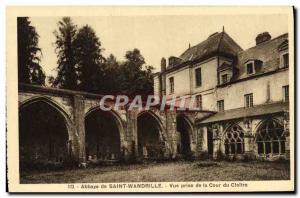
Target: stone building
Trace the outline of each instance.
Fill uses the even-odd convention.
[[[84,163],[110,162],[140,160],[149,160],[187,158],[203,159],[209,157],[217,159],[225,157],[230,158],[249,158],[274,160],[281,158],[289,158],[289,70],[288,33],[272,39],[268,32],[257,35],[255,47],[244,50],[225,32],[214,33],[204,41],[195,46],[189,48],[179,57],[169,57],[168,62],[163,58],[161,62],[161,72],[154,74],[154,91],[156,95],[163,96],[169,101],[173,101],[174,97],[184,96],[189,105],[195,97],[198,110],[181,110],[177,108],[173,111],[167,108],[161,109],[155,106],[150,109],[136,109],[129,110],[127,105],[107,111],[100,110],[100,101],[104,95],[23,84],[19,84],[18,98],[19,106],[19,148],[20,166],[25,168],[34,164],[47,164],[62,165],[69,162]],[[105,106],[114,108],[115,100],[107,100]],[[180,105],[179,99],[175,104]]]
[[[154,77],[154,91],[156,95],[164,96],[170,101],[172,97],[184,96],[188,102],[193,96],[197,97],[195,105],[202,110],[196,112],[192,111],[177,112],[177,116],[183,113],[188,118],[192,134],[190,141],[190,151],[196,156],[207,154],[214,158],[226,157],[235,159],[244,158],[250,158],[274,160],[281,158],[289,158],[290,147],[289,142],[289,72],[288,33],[284,34],[272,39],[268,32],[260,33],[255,39],[256,45],[244,51],[223,29],[223,32],[213,34],[199,44],[189,48],[178,57],[171,56],[168,60],[161,58],[161,72],[156,73]],[[178,141],[179,147],[182,142]]]

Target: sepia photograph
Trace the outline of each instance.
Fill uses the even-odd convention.
[[[294,191],[295,132],[294,127],[294,10],[292,6],[271,7],[78,7],[7,7],[7,146],[8,192],[231,192]]]

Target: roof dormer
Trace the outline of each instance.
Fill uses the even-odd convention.
[[[232,65],[225,62],[223,64],[218,67],[218,79],[219,85],[225,84],[231,81],[232,78],[234,73],[234,67]]]
[[[248,59],[245,63],[245,70],[247,75],[253,75],[262,71],[262,68],[263,62],[257,59]]]

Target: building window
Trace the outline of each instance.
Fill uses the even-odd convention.
[[[197,68],[195,71],[196,86],[197,87],[201,86],[202,82],[201,69],[202,68]]]
[[[225,74],[221,76],[222,80],[222,84],[224,84],[228,82],[228,76],[229,75]]]
[[[277,154],[281,154],[285,153],[285,139],[283,131],[284,131],[283,128],[277,121],[273,120],[270,120],[266,121],[260,126],[256,137],[256,141],[258,154],[262,155]]]
[[[196,98],[196,104],[198,108],[202,109],[202,95],[197,95]]]
[[[253,63],[249,63],[246,65],[247,73],[249,75],[254,73],[254,64]]]
[[[287,85],[285,86],[283,86],[283,102],[288,102],[289,100],[289,86]]]
[[[170,77],[169,80],[170,90],[170,94],[174,93],[174,77]]]
[[[219,112],[225,111],[224,110],[224,100],[220,100],[218,101],[217,102],[217,107]]]
[[[285,68],[289,67],[289,54],[287,53],[285,54],[283,54],[283,68]]]
[[[240,126],[235,125],[226,131],[224,139],[225,150],[225,154],[227,155],[234,154],[243,154],[244,152],[244,133]]]
[[[245,97],[245,107],[248,108],[253,107],[253,94],[252,93],[250,94],[246,94]]]

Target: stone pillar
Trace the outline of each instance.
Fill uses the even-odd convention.
[[[249,133],[245,133],[244,140],[244,148],[245,146],[244,150],[244,153],[247,154],[253,153],[253,146],[252,148],[253,144],[253,139],[254,139],[252,135]]]
[[[218,136],[217,138],[213,138],[213,159],[219,159],[217,158],[221,156],[218,156],[220,152],[220,148],[221,140]]]
[[[197,157],[197,140],[196,140],[198,132],[197,134],[197,128],[196,126],[195,128],[193,124],[191,131],[192,129],[191,134],[193,135],[190,135],[190,147],[192,155],[193,158]]]
[[[222,153],[224,154],[224,147],[223,149],[224,145],[222,144],[221,143],[221,133],[220,128],[218,124],[214,124],[212,127],[213,135],[213,159],[217,159],[222,156],[218,156]]]
[[[127,126],[126,130],[127,142],[128,153],[126,157],[124,158],[128,160],[129,158],[133,159],[137,159],[139,157],[138,148],[138,143],[137,124],[137,113],[134,109],[130,111],[127,110],[126,114],[127,118],[127,122],[126,126]]]
[[[244,138],[244,150],[245,156],[249,157],[253,157],[255,156],[254,149],[255,144],[254,140],[254,136],[251,129],[253,128],[252,125],[252,121],[250,120],[244,120],[245,131]]]
[[[290,130],[289,123],[290,125],[289,118],[289,111],[285,111],[287,112],[284,112],[284,120],[283,118],[284,126],[284,132],[286,140],[285,143],[285,157],[286,159],[290,159]]]
[[[196,152],[195,157],[203,159],[208,158],[208,148],[207,131],[207,127],[201,126],[203,127],[197,126],[195,127],[196,133]]]
[[[253,159],[255,158],[255,154],[254,147],[255,146],[254,137],[251,133],[247,132],[246,132],[244,136],[244,158]]]
[[[166,116],[166,128],[169,139],[169,144],[170,148],[168,148],[169,150],[170,156],[172,159],[176,158],[177,154],[177,145],[178,141],[176,127],[176,112],[174,111],[170,111],[166,110],[165,112]]]
[[[84,104],[84,97],[80,95],[76,95],[73,97],[74,103],[74,107],[73,105],[74,113],[74,125],[76,133],[78,136],[78,140],[79,144],[77,149],[78,151],[78,162],[80,163],[84,163],[86,162],[85,143],[85,123]]]

